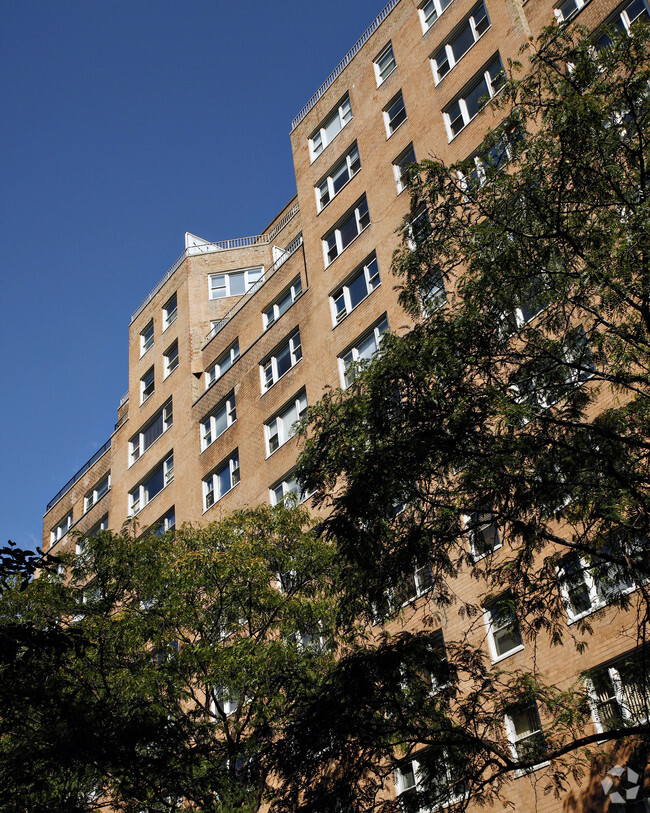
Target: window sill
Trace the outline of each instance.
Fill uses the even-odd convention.
[[[274,450],[272,452],[268,452],[266,455],[265,460],[268,460],[270,458],[286,445],[296,436],[294,435],[293,435],[289,438],[288,438]]]
[[[377,89],[378,89],[384,85],[391,76],[396,72],[397,68],[397,64],[395,64],[389,73],[382,79],[377,83]]]
[[[206,514],[207,512],[211,510],[223,499],[229,494],[238,486],[241,481],[238,481],[238,483],[234,484],[229,490],[218,498],[212,505],[207,508],[204,508],[202,515]]]
[[[111,488],[109,487],[105,493],[100,497],[91,505],[83,511],[82,518],[87,514],[92,511],[94,507],[100,503],[109,493],[110,495]]]
[[[175,371],[177,369],[179,365],[177,364],[174,368],[165,375],[163,377],[163,381],[167,380]]]
[[[387,141],[395,135],[403,126],[405,124],[409,121],[407,116],[397,127],[388,134],[386,139]]]
[[[317,218],[330,205],[361,171],[361,166],[354,175],[347,180],[339,190],[323,207],[319,209],[317,207]]]
[[[546,759],[546,761],[536,764],[528,768],[516,770],[513,775],[516,778],[520,778],[531,774],[537,771],[550,765],[550,761]]]
[[[525,647],[523,643],[504,654],[491,658],[491,662],[493,665],[502,661],[506,659],[519,652],[523,651]]]
[[[378,290],[381,285],[381,280],[378,285],[368,294],[361,300],[357,304],[357,305],[348,312],[337,321],[333,324],[332,330],[334,330],[340,325],[364,303],[368,300],[374,291]]]
[[[470,551],[474,562],[476,563],[480,561],[493,554],[502,547],[501,542],[489,551],[478,555],[471,551]]]
[[[444,14],[451,5],[451,1],[450,4],[443,10],[441,14],[437,16],[435,20],[433,20],[429,26],[423,31],[423,37],[427,35],[433,28],[437,22]]]
[[[568,616],[567,625],[570,626],[575,623],[610,606],[611,601],[600,600],[594,603],[590,608],[574,616],[575,615]],[[637,584],[622,590],[616,595],[619,596],[628,595],[638,589]]]
[[[314,164],[326,151],[331,144],[334,143],[340,134],[348,125],[353,119],[353,115],[342,127],[337,134],[333,137],[332,141],[328,142],[323,148],[316,156],[312,156],[310,150],[310,166]]]
[[[153,349],[154,345],[152,344],[150,347],[145,350],[141,351],[139,356],[139,360],[143,358],[144,358],[149,351]]]
[[[128,464],[127,470],[129,470],[134,466],[154,447],[166,434],[173,425],[172,423],[153,441],[147,449],[142,452],[136,460],[134,460]]]
[[[465,123],[463,127],[458,132],[454,134],[449,137],[448,143],[450,143],[454,140],[475,120],[485,111],[490,104],[501,92],[502,88],[499,89],[483,106],[469,121]],[[449,136],[449,130],[448,133]]]
[[[162,489],[158,492],[144,505],[135,512],[129,511],[128,520],[132,520],[140,514],[146,508],[162,493],[175,481],[173,477],[168,483],[164,484]]]
[[[299,364],[302,359],[302,356],[296,363],[292,365],[289,369],[270,384],[267,388],[263,390],[260,397],[262,397],[267,393],[280,381],[294,369]]]
[[[479,37],[468,49],[454,64],[450,69],[440,80],[436,80],[436,76],[434,71],[434,87],[438,88],[443,82],[445,78],[453,72],[457,65],[461,63],[463,58],[469,53],[473,50],[473,49],[480,41],[488,31],[492,28],[491,22],[488,27]],[[433,71],[433,64],[432,69]]]
[[[153,392],[140,402],[140,407],[144,406],[145,403],[154,395],[155,391]]]
[[[236,423],[236,418],[232,423],[211,441],[211,442],[201,449],[200,456],[211,447],[219,438],[223,437],[230,428]]]
[[[372,225],[371,221],[365,228],[355,236],[341,252],[328,263],[325,264],[325,270],[331,267],[331,266],[353,243],[357,241],[360,236]]]
[[[164,334],[167,330],[167,329],[173,325],[177,318],[176,314],[173,319],[167,323],[168,324],[163,327],[162,333]]]

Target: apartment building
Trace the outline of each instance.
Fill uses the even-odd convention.
[[[238,507],[278,501],[298,488],[292,473],[298,452],[292,424],[330,387],[347,387],[350,362],[373,356],[385,331],[401,332],[410,322],[399,306],[390,266],[398,229],[410,207],[402,168],[409,162],[434,155],[448,163],[474,155],[487,129],[499,123],[499,112],[479,101],[498,92],[499,76],[509,60],[520,59],[520,47],[553,20],[572,17],[592,28],[611,18],[626,26],[648,10],[646,0],[627,0],[621,7],[611,0],[478,0],[391,0],[292,122],[291,137],[297,194],[258,236],[211,242],[186,233],[183,253],[133,314],[129,327],[129,389],[119,402],[115,427],[107,442],[49,503],[44,517],[43,550],[71,551],[77,538],[104,528],[118,531],[127,520],[138,527],[168,529],[185,522],[207,523]],[[516,783],[511,798],[517,810],[553,811],[563,809],[553,797],[536,796],[528,776]],[[486,640],[494,660],[530,657],[523,644],[491,627]],[[428,590],[426,568],[413,573],[412,610],[402,623],[418,627],[418,599]],[[611,655],[612,619],[589,650],[595,664]],[[418,780],[415,761],[397,771],[395,792],[407,794]],[[586,665],[565,652],[559,680],[576,675]],[[530,720],[510,720],[513,743],[533,733]],[[479,529],[482,540],[494,533],[486,523]],[[458,589],[475,590],[468,579]]]

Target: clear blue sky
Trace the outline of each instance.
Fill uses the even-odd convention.
[[[10,538],[26,548],[40,544],[43,513],[47,502],[112,433],[118,401],[126,389],[129,316],[183,250],[185,230],[213,240],[258,233],[295,192],[289,137],[290,121],[380,11],[386,0],[335,0],[307,3],[298,0],[231,2],[207,0],[3,0],[0,51],[2,197],[0,223],[2,279],[0,442],[0,545]]]

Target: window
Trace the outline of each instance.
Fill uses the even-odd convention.
[[[402,92],[400,91],[383,110],[384,118],[388,139],[407,118]]]
[[[276,506],[283,502],[284,498],[289,494],[295,495],[297,503],[301,503],[309,497],[309,493],[302,491],[296,478],[295,473],[291,472],[285,476],[282,480],[274,485],[270,489],[270,501],[272,506]]]
[[[452,0],[425,0],[419,7],[419,14],[424,33],[426,33],[433,24],[442,13],[450,4]]]
[[[488,147],[481,149],[478,153],[468,160],[469,167],[464,171],[459,173],[460,182],[466,190],[476,189],[484,184],[490,175],[502,169],[511,160],[515,143],[524,140],[523,134],[519,128],[513,128],[509,130],[503,130]]]
[[[350,386],[356,376],[356,366],[359,362],[368,361],[372,358],[379,349],[382,335],[389,329],[387,317],[384,315],[381,319],[371,330],[358,340],[356,344],[339,357],[339,362],[341,377],[344,389]]]
[[[322,238],[325,263],[325,267],[329,266],[338,255],[371,223],[365,194],[351,211],[346,214],[341,222]]]
[[[263,361],[260,367],[262,394],[264,393],[272,386],[302,358],[302,353],[299,330],[296,330],[270,357]]]
[[[274,453],[277,449],[289,440],[295,434],[296,428],[296,424],[305,414],[307,407],[307,400],[306,393],[302,391],[274,417],[265,425],[265,432],[267,448],[267,457]]]
[[[484,611],[484,616],[488,632],[488,640],[493,663],[523,649],[523,643],[516,615],[513,597],[507,592],[495,600]]]
[[[433,585],[433,577],[430,565],[428,563],[423,565],[416,565],[413,569],[395,591],[395,597],[398,603],[402,605],[419,597],[430,590]]]
[[[163,378],[166,378],[169,374],[175,370],[179,363],[178,352],[178,341],[176,341],[164,352],[164,371]]]
[[[498,91],[505,81],[505,75],[500,57],[498,53],[484,69],[476,75],[466,89],[445,108],[443,114],[450,141],[478,114],[483,107]]]
[[[650,687],[644,663],[645,658],[642,652],[636,651],[616,660],[610,664],[590,671],[585,677],[596,728],[599,733],[628,724],[642,724],[648,720],[650,703]]]
[[[410,221],[408,225],[408,239],[411,250],[414,250],[430,236],[432,229],[429,214],[426,208],[421,208]]]
[[[236,712],[238,708],[240,699],[238,690],[222,687],[213,691],[211,702],[211,714],[218,720],[222,720],[224,716],[226,717],[230,716]]]
[[[390,41],[374,60],[374,66],[377,84],[378,87],[386,80],[396,67],[396,63],[392,45]]]
[[[413,146],[411,143],[393,162],[393,167],[398,193],[399,194],[409,185],[409,167],[416,162],[416,158]]]
[[[174,480],[174,469],[173,450],[161,463],[148,474],[146,478],[129,493],[129,512],[130,516],[134,516],[156,496],[161,491]]]
[[[634,584],[629,574],[620,567],[604,558],[594,555],[588,561],[586,557],[573,553],[563,558],[558,574],[561,593],[566,606],[569,623],[575,621],[604,606],[613,599],[633,588]],[[626,553],[619,544],[611,547],[613,553],[623,557]],[[607,552],[611,545],[606,545],[601,548],[603,554]],[[636,543],[637,551],[643,549],[642,543]]]
[[[175,508],[173,505],[165,514],[150,527],[149,532],[156,536],[162,536],[175,528]]]
[[[224,461],[207,477],[203,481],[203,492],[204,510],[208,509],[240,482],[240,474],[238,453],[236,450],[228,459]]]
[[[460,27],[456,29],[452,36],[435,52],[431,58],[435,84],[437,85],[484,33],[489,28],[490,23],[484,3],[482,2],[476,6]]]
[[[272,325],[281,317],[302,294],[302,286],[300,277],[297,277],[291,284],[263,313],[264,329],[268,329]]]
[[[251,290],[256,283],[263,279],[264,268],[260,266],[258,267],[248,268],[222,274],[214,274],[209,276],[209,299],[211,300],[236,296],[241,296]]]
[[[163,307],[163,331],[167,329],[175,320],[177,317],[177,293],[174,293]]]
[[[523,762],[531,762],[539,764],[543,761],[547,751],[546,741],[542,732],[541,724],[536,704],[533,700],[531,703],[511,708],[505,715],[505,725],[513,756],[515,760]]]
[[[330,296],[330,301],[334,326],[339,323],[371,293],[378,287],[381,281],[376,256],[373,255],[363,266],[354,273],[353,277]]]
[[[339,103],[331,112],[312,135],[309,139],[309,145],[311,161],[313,162],[338,134],[342,129],[352,118],[352,114],[349,96],[347,93]]]
[[[50,535],[50,545],[52,545],[60,540],[65,535],[72,525],[72,521],[73,515],[71,511],[60,523],[51,530]]]
[[[84,512],[86,512],[98,502],[110,489],[110,471],[84,496]]]
[[[91,527],[83,539],[79,538],[76,543],[76,554],[81,555],[84,553],[88,540],[94,537],[101,531],[108,529],[108,514],[105,514],[101,519],[101,520]]]
[[[154,344],[154,329],[153,320],[151,320],[140,334],[140,356],[144,355]]]
[[[588,0],[564,0],[564,2],[560,2],[554,9],[556,18],[560,22],[567,20],[585,6]]]
[[[632,2],[627,3],[617,11],[613,19],[608,20],[607,25],[612,27],[619,31],[626,31],[630,34],[632,24],[638,19],[650,19],[649,7],[647,0],[632,0]],[[597,42],[599,47],[608,47],[611,41],[607,34],[601,34],[598,38]],[[556,14],[559,12],[556,8]]]
[[[153,365],[143,376],[140,381],[140,401],[141,405],[152,395],[155,389],[154,370]]]
[[[440,807],[460,801],[467,792],[467,788],[463,780],[461,766],[464,760],[459,752],[452,763],[449,750],[445,749],[442,754],[436,754],[435,760],[426,758],[426,752],[420,754],[419,758],[406,759],[399,763],[395,770],[395,784],[401,810],[410,813],[427,813]],[[427,782],[425,776],[424,763],[426,767]]]
[[[464,516],[464,522],[472,555],[476,562],[501,547],[501,543],[494,515],[490,508],[480,511],[476,511]]]
[[[213,385],[239,358],[239,347],[238,340],[234,340],[236,341],[223,353],[216,360],[208,369],[205,374],[206,378],[206,389]]]
[[[162,434],[172,425],[173,421],[172,399],[169,399],[163,406],[144,427],[139,430],[129,441],[129,465],[134,464]]]
[[[204,450],[232,424],[236,419],[235,396],[233,391],[212,410],[201,422],[201,449]]]
[[[315,187],[317,206],[317,211],[321,211],[341,190],[361,168],[360,156],[356,141],[345,156],[332,167],[325,178],[321,179]]]

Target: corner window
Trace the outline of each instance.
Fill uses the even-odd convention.
[[[177,293],[174,293],[163,307],[163,330],[165,330],[177,319]]]
[[[453,0],[426,0],[422,4],[421,2],[418,9],[421,23],[423,30],[425,34],[442,13],[450,4]]]
[[[507,592],[495,600],[483,611],[488,633],[488,640],[493,663],[523,649],[523,643],[518,623],[514,603],[514,598]]]
[[[274,351],[272,355],[262,362],[260,368],[262,395],[272,386],[302,358],[302,351],[299,330],[296,330],[291,336]]]
[[[50,531],[50,545],[52,545],[60,540],[68,531],[71,528],[73,516],[72,511]]]
[[[201,422],[201,449],[204,450],[229,428],[236,419],[235,394],[232,392],[215,407]]]
[[[387,317],[383,316],[378,323],[365,334],[339,358],[339,364],[342,383],[345,390],[353,382],[356,376],[359,363],[370,361],[379,349],[382,336],[389,329]]]
[[[401,90],[383,110],[383,114],[388,138],[390,138],[392,135],[407,118],[402,92]]]
[[[240,474],[238,453],[236,450],[228,459],[224,461],[207,477],[203,479],[203,496],[204,510],[208,509],[232,489],[240,480]]]
[[[357,144],[355,142],[345,156],[333,166],[325,177],[321,179],[315,187],[317,204],[317,210],[320,212],[341,190],[361,168],[360,156]]]
[[[302,391],[274,417],[265,424],[266,449],[268,457],[289,440],[296,432],[298,421],[305,415],[307,407],[307,400],[306,393]]]
[[[163,378],[166,378],[169,374],[175,370],[179,363],[178,350],[178,341],[175,341],[165,352],[163,357],[164,365],[163,364],[164,372]]]
[[[446,75],[489,28],[490,23],[484,3],[482,1],[455,31],[449,39],[432,55],[431,60],[435,84],[439,84]]]
[[[211,386],[224,375],[227,370],[238,360],[240,354],[238,340],[234,340],[236,341],[223,353],[216,360],[207,370],[205,374],[206,389]]]
[[[129,515],[133,516],[141,510],[161,491],[174,480],[174,467],[173,450],[166,458],[147,475],[129,494]]]
[[[153,320],[151,320],[140,334],[140,356],[144,355],[154,344],[154,329]]]
[[[330,296],[330,302],[334,326],[339,323],[355,308],[377,288],[381,281],[376,257],[374,255],[365,262],[361,268],[356,270],[351,278]]]
[[[242,296],[253,288],[257,283],[263,280],[264,268],[260,266],[257,267],[239,270],[221,274],[213,274],[209,276],[209,300],[238,296]]]
[[[495,95],[505,82],[505,75],[500,56],[497,54],[484,69],[474,76],[471,82],[461,94],[454,99],[443,111],[443,116],[450,141],[474,118],[491,98]]]
[[[412,164],[416,163],[416,158],[413,146],[411,143],[393,162],[393,167],[398,195],[408,186],[409,180],[409,169]]]
[[[290,285],[263,313],[263,321],[265,330],[272,326],[291,306],[302,294],[302,284],[299,275]]]
[[[339,103],[313,133],[309,139],[309,146],[311,161],[312,163],[332,141],[349,121],[352,119],[352,114],[349,94],[346,94]]]
[[[84,512],[86,512],[96,504],[110,489],[110,472],[102,478],[84,497]]]
[[[325,266],[329,266],[365,228],[370,225],[370,218],[365,194],[352,210],[348,212],[340,222],[322,238]]]
[[[142,456],[155,441],[172,425],[173,421],[172,399],[169,399],[163,406],[129,441],[129,465],[131,465]]]
[[[373,62],[377,84],[378,88],[383,83],[394,70],[396,65],[392,44],[390,41],[382,50]]]

